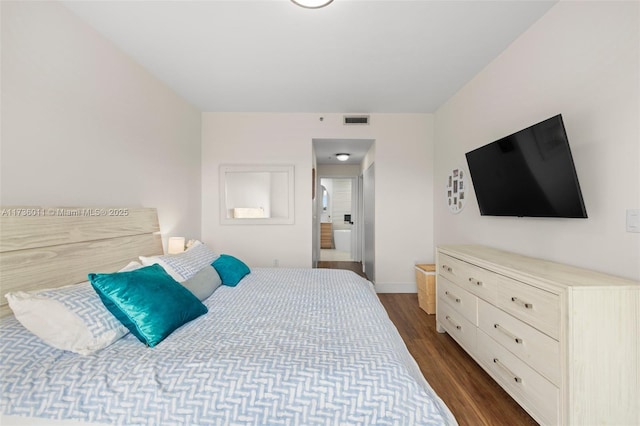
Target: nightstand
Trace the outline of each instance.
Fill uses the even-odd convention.
[[[419,306],[428,314],[436,314],[436,295],[435,272],[435,264],[416,264],[415,267],[416,282],[418,293]]]

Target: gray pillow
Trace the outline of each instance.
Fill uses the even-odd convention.
[[[212,266],[208,265],[203,268],[192,277],[187,280],[182,282],[181,284],[193,293],[200,301],[204,301],[206,299],[222,284],[220,276]]]

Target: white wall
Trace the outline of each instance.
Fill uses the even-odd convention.
[[[640,98],[639,35],[640,15],[638,2],[581,2],[561,1],[435,113],[435,152],[437,160],[435,170],[435,244],[478,243],[640,280],[640,233],[625,233],[625,209],[640,208]],[[467,169],[464,153],[558,113],[563,115],[589,218],[585,220],[481,217],[472,190],[464,211],[455,216],[448,212],[444,196],[445,178],[451,169],[462,165]]]
[[[280,266],[310,267],[312,263],[312,216],[311,179],[313,163],[312,138],[358,138],[375,139],[376,189],[376,286],[379,291],[415,291],[414,262],[434,261],[432,204],[433,196],[432,172],[433,162],[433,117],[429,114],[372,114],[370,126],[343,126],[341,114],[204,113],[202,131],[202,239],[217,251],[237,255],[251,266],[273,266],[273,259],[278,259]],[[221,164],[291,164],[295,166],[295,225],[219,225],[218,170]]]
[[[361,165],[331,165],[323,164],[317,166],[317,172],[318,176],[323,177],[356,177],[361,175],[363,171]]]
[[[122,206],[158,207],[162,233],[197,238],[200,234],[200,113],[57,2],[2,2],[2,62],[1,205]]]

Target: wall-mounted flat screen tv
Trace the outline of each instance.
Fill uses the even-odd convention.
[[[558,115],[467,153],[466,157],[472,182],[478,203],[481,215],[501,216],[577,218],[588,218],[562,117]]]

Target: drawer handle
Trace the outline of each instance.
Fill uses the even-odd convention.
[[[478,286],[482,286],[483,284],[483,282],[476,279],[472,277],[470,277],[469,280],[469,282]]]
[[[446,295],[457,303],[460,303],[461,301],[461,299],[459,298],[447,291],[445,291],[445,295]]]
[[[501,326],[498,323],[494,324],[494,328],[506,335],[515,341],[516,343],[521,344],[523,343],[523,340]]]
[[[516,297],[511,297],[511,301],[524,307],[527,309],[532,309],[533,307],[534,306],[530,303],[525,302],[521,300]]]
[[[446,270],[447,272],[452,273],[453,269],[447,265],[443,264],[442,267],[442,268]]]
[[[515,382],[517,383],[521,383],[522,379],[511,372],[510,369],[500,362],[498,358],[494,358],[493,361],[495,364],[506,372],[511,376],[512,376]]]
[[[446,320],[450,322],[457,330],[461,330],[462,327],[452,320],[451,317],[447,316],[446,315]]]

